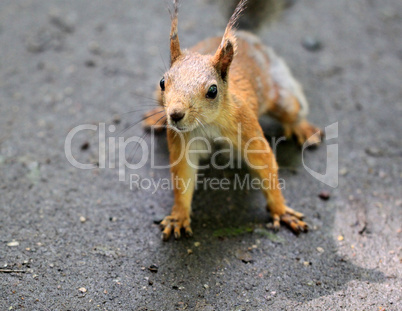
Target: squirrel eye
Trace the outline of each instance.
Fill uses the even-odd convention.
[[[218,90],[216,85],[212,85],[208,90],[207,95],[206,93],[206,98],[208,98],[212,99],[216,98]]]
[[[162,91],[165,91],[165,80],[163,77],[160,81],[160,86]]]

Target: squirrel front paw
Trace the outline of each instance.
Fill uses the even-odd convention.
[[[323,131],[318,128],[310,123],[306,120],[302,120],[295,124],[289,125],[285,125],[285,134],[288,138],[293,134],[297,139],[298,144],[301,146],[307,141],[309,141],[309,145],[313,145],[317,146],[321,143],[321,139],[323,136]]]
[[[166,241],[170,238],[172,232],[174,232],[174,235],[175,239],[179,239],[181,236],[181,229],[184,229],[186,237],[190,237],[193,235],[192,230],[190,224],[191,221],[189,216],[185,216],[177,214],[172,213],[172,215],[168,216],[167,215],[161,223],[161,229],[163,230],[162,237],[163,240]]]
[[[303,221],[304,215],[288,207],[286,207],[285,211],[286,212],[281,215],[276,214],[272,214],[273,220],[273,225],[272,225],[274,230],[279,230],[281,222],[288,226],[294,233],[298,235],[302,232],[307,232],[308,230],[308,224]]]

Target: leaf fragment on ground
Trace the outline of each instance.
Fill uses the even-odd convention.
[[[255,235],[256,234],[267,238],[272,242],[281,244],[285,243],[285,239],[270,231],[262,228],[258,228],[254,230]]]
[[[249,263],[249,262],[253,261],[253,259],[250,253],[246,251],[241,250],[237,250],[236,252],[236,256],[237,258],[245,263]]]

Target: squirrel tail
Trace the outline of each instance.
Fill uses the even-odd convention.
[[[237,28],[254,32],[258,31],[263,24],[271,22],[278,18],[281,12],[286,8],[292,5],[296,1],[288,0],[248,0],[247,3],[246,8],[239,19]],[[222,6],[226,13],[226,15],[231,16],[233,11],[237,6],[240,0],[221,0]]]

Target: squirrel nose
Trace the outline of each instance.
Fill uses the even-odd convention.
[[[179,111],[175,111],[170,114],[170,118],[175,122],[178,122],[184,118],[185,114],[184,112]]]

